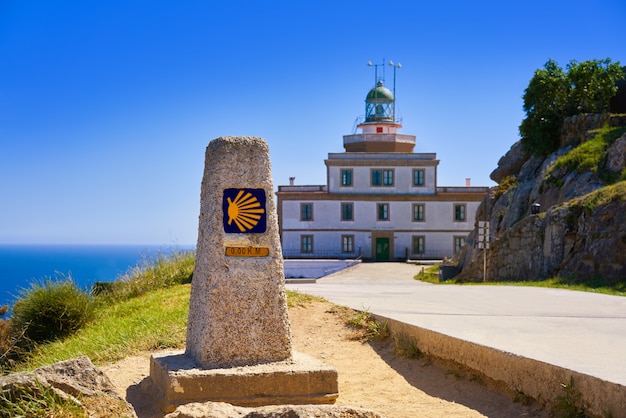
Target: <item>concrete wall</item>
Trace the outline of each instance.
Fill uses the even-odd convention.
[[[573,378],[575,390],[580,393],[588,412],[598,416],[610,416],[616,418],[626,418],[626,387],[619,384],[605,381],[598,378],[542,362],[465,341],[432,331],[380,316],[376,316],[377,321],[386,322],[392,333],[402,334],[414,339],[419,349],[425,354],[461,365],[476,371],[497,382],[501,382],[514,391],[519,392],[536,400],[545,405],[552,405],[556,398],[565,394],[563,387]]]

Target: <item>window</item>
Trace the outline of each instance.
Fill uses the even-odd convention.
[[[454,221],[465,221],[466,219],[466,205],[464,204],[455,204],[454,207]]]
[[[354,253],[354,236],[352,235],[342,235],[342,252],[345,253]]]
[[[413,217],[412,215],[412,220],[415,222],[420,222],[425,220],[425,208],[424,204],[413,204],[412,209]]]
[[[455,255],[465,244],[466,240],[466,238],[462,236],[455,236],[454,239],[454,251]]]
[[[344,221],[353,221],[353,203],[342,203],[341,206],[341,220]]]
[[[311,235],[301,235],[300,240],[301,253],[313,253],[313,236]]]
[[[381,203],[377,205],[377,220],[382,221],[388,221],[389,219],[389,204],[387,203]]]
[[[371,173],[371,185],[374,186],[381,186],[382,184],[382,171],[380,170],[372,170]]]
[[[383,170],[383,185],[386,186],[393,186],[394,182],[394,171],[392,170]]]
[[[413,236],[412,239],[412,254],[424,254],[425,252],[425,237],[423,236]]]
[[[300,220],[303,221],[312,221],[313,219],[313,203],[301,203],[300,206]]]
[[[425,171],[422,169],[417,169],[413,170],[413,186],[422,186],[424,185],[424,181]]]
[[[394,170],[390,169],[383,170],[379,169],[375,169],[371,171],[371,186],[394,186]]]
[[[353,172],[351,169],[342,169],[341,172],[341,186],[347,187],[348,186],[353,186],[352,182]]]

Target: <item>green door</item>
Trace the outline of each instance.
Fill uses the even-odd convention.
[[[389,238],[376,238],[376,250],[375,261],[389,261],[390,257],[389,251],[390,249],[389,242]]]

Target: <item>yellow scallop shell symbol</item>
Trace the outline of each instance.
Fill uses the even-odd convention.
[[[227,198],[228,204],[228,225],[231,225],[234,221],[241,233],[256,226],[261,218],[261,216],[265,211],[261,206],[257,198],[253,196],[249,192],[244,195],[244,190],[240,190],[234,200]]]

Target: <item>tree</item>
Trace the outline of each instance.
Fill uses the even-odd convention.
[[[558,147],[560,130],[565,109],[567,103],[568,91],[567,75],[554,60],[549,60],[542,69],[535,70],[534,75],[524,93],[523,100],[523,108],[527,115],[520,126],[520,132],[524,149],[528,153],[546,155]]]
[[[623,78],[624,76],[619,63],[611,63],[610,59],[604,60],[591,60],[578,63],[575,61],[569,62],[567,75],[571,89],[569,94],[568,113],[570,115],[581,113],[602,113],[608,111],[610,100],[618,91],[617,81]]]
[[[542,155],[547,155],[559,148],[560,132],[564,117],[576,114],[587,113],[602,113],[608,110],[610,100],[617,92],[617,81],[625,77],[618,63],[612,63],[608,58],[604,60],[590,60],[579,63],[575,61],[570,61],[565,72],[554,60],[548,60],[543,69],[537,69],[524,92],[523,101],[523,108],[526,113],[526,117],[522,122],[519,128],[524,150],[528,153]]]

